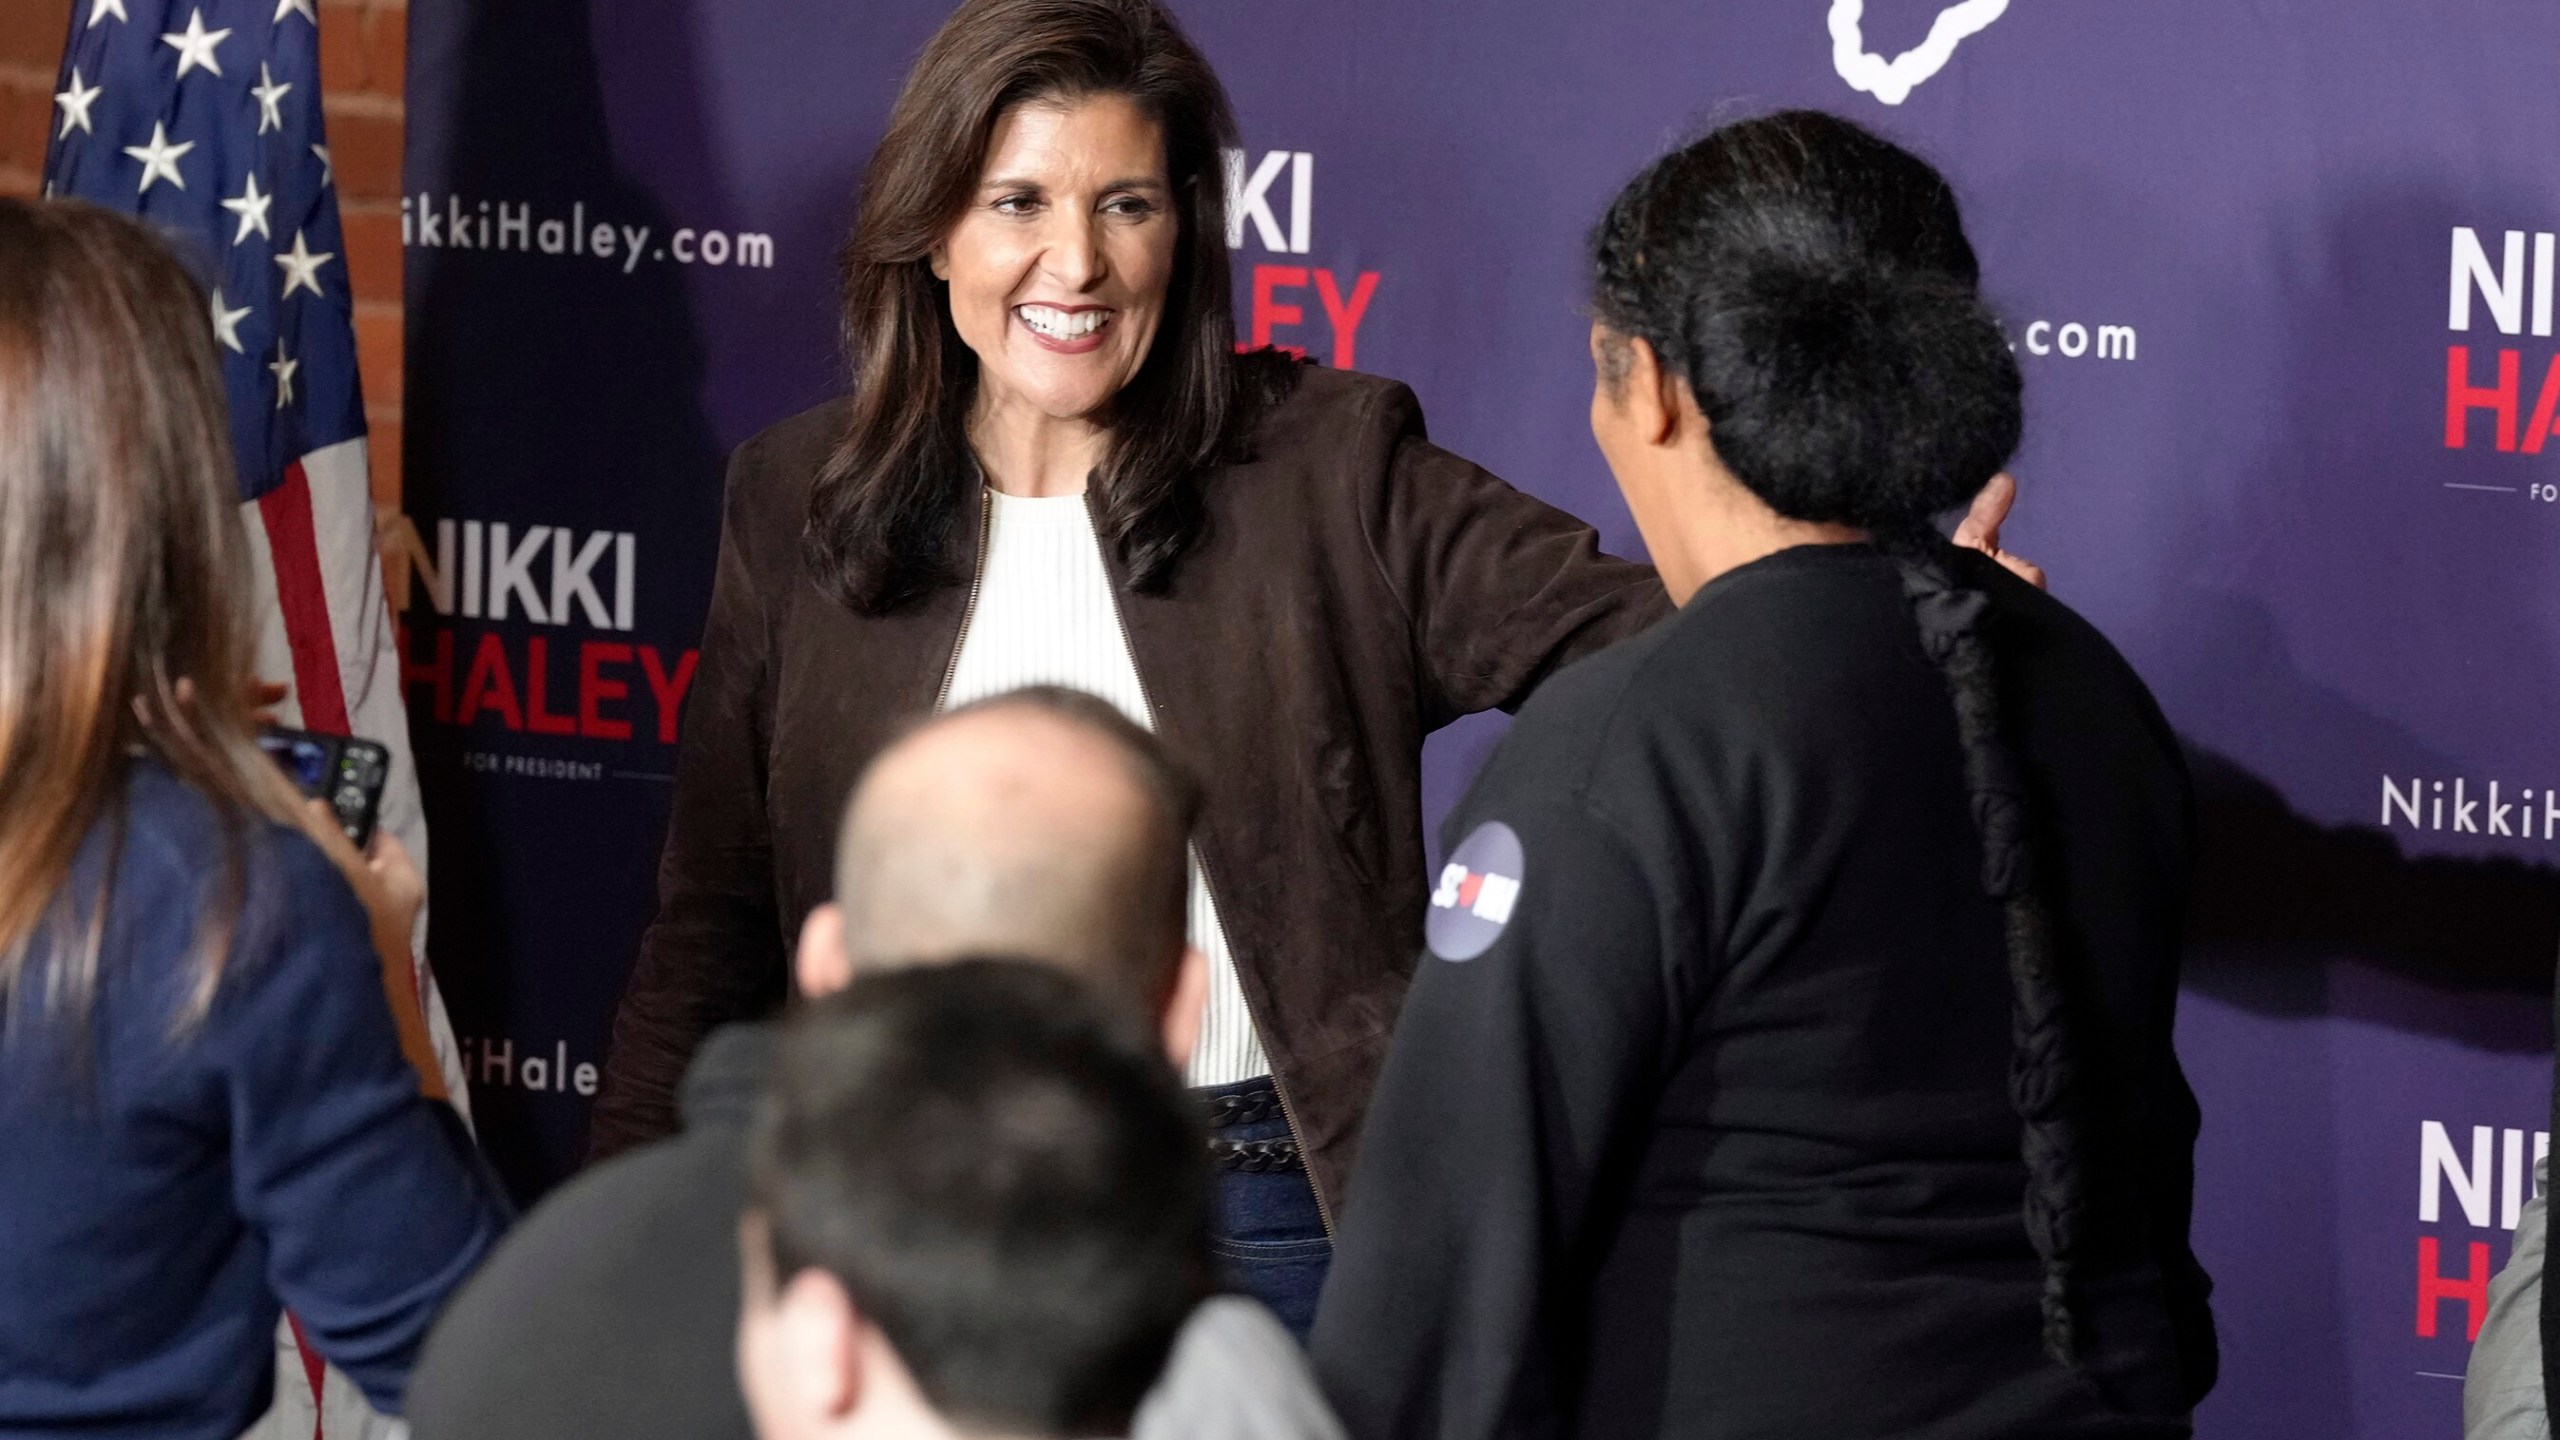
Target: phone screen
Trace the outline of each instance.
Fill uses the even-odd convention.
[[[304,796],[320,797],[327,793],[330,778],[331,751],[329,747],[307,736],[286,733],[268,732],[259,737],[260,746],[276,761]]]

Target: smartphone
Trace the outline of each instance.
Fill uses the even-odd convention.
[[[269,725],[261,732],[259,743],[304,796],[326,801],[352,843],[360,850],[369,845],[378,820],[380,803],[388,774],[389,756],[385,747],[367,739],[324,735]]]

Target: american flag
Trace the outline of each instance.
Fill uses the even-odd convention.
[[[427,855],[391,623],[374,538],[364,413],[341,223],[322,116],[315,0],[74,0],[45,168],[47,195],[73,196],[142,217],[164,234],[209,291],[209,323],[223,362],[246,526],[258,564],[262,677],[292,680],[285,718],[309,729],[374,738],[394,753],[380,823],[406,843],[423,868]],[[288,1365],[308,1381],[310,1407],[330,1412],[329,1435],[352,1436],[375,1425],[335,1423],[352,1388],[331,1376],[325,1405],[320,1367],[306,1354]],[[444,1010],[421,960],[418,978],[455,1102],[467,1095]],[[278,1433],[313,1434],[312,1422],[278,1422]]]

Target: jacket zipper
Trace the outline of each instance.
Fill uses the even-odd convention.
[[[978,602],[988,561],[988,547],[991,534],[992,498],[982,484],[981,493],[981,518],[978,547],[970,587],[943,677],[930,713],[939,715],[945,707],[955,679],[963,645]]]
[[[1116,577],[1109,577],[1113,614],[1143,702],[1147,709],[1150,730],[1161,734],[1160,716],[1129,633]],[[1321,1228],[1330,1243],[1336,1236],[1331,1208],[1313,1166],[1305,1163],[1301,1162],[1317,1206]],[[1303,1129],[1299,1124],[1285,1084],[1274,1065],[1271,1077],[1275,1094],[1293,1137],[1300,1140],[1302,1158],[1304,1153]],[[1221,889],[1205,850],[1193,845],[1209,894],[1213,917],[1217,915],[1217,896]],[[1258,1038],[1266,1028],[1249,989],[1239,984],[1238,988]],[[1097,528],[1094,533],[1098,549],[1104,544]],[[1087,519],[1091,523],[1091,500],[1087,500]]]

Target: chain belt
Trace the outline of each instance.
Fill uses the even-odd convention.
[[[1284,1136],[1265,1140],[1231,1140],[1213,1137],[1208,1144],[1212,1168],[1251,1173],[1288,1173],[1302,1170],[1305,1164],[1295,1136]],[[1217,1097],[1206,1108],[1206,1120],[1213,1131],[1285,1118],[1275,1083],[1265,1080]]]

